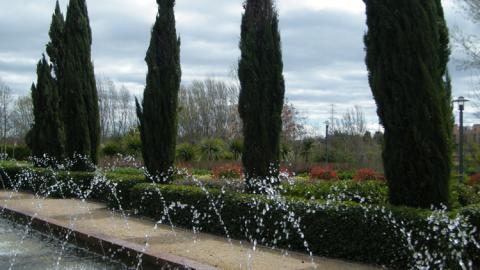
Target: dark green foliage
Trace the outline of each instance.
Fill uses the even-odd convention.
[[[200,151],[203,159],[208,161],[219,160],[224,156],[226,150],[226,146],[223,140],[219,139],[206,139],[201,141],[199,148]]]
[[[283,185],[282,194],[286,196],[297,197],[306,199],[325,200],[329,198],[332,199],[334,198],[341,201],[359,202],[373,204],[386,204],[388,199],[387,193],[388,193],[386,184],[376,181],[368,181],[364,183],[360,183],[353,181],[323,181],[318,183],[298,182],[293,185]]]
[[[177,161],[184,162],[189,162],[193,161],[197,159],[197,150],[195,146],[189,143],[183,143],[179,145],[178,144],[176,151],[176,157]]]
[[[280,156],[280,135],[282,128],[282,121],[281,116],[284,102],[285,84],[283,74],[283,66],[280,35],[278,27],[278,15],[271,0],[246,0],[245,11],[242,19],[240,49],[242,54],[239,62],[238,73],[241,87],[239,101],[239,112],[243,122],[244,148],[242,159],[247,177],[247,184],[251,192],[259,191],[254,179],[271,177],[277,179]]]
[[[462,207],[474,204],[480,204],[480,186],[472,186],[462,183],[458,183],[458,181],[452,181],[452,197],[451,199],[453,208],[457,208]]]
[[[6,145],[6,151],[5,151],[9,158],[19,161],[27,161],[32,154],[30,148],[26,145],[21,144],[17,145],[13,145],[9,144],[11,145]]]
[[[335,203],[328,205],[315,201],[307,202],[296,199],[286,199],[286,207],[281,207],[277,201],[267,199],[260,195],[243,194],[209,188],[209,196],[198,187],[167,185],[141,184],[134,187],[131,191],[130,199],[132,207],[140,214],[158,220],[165,216],[165,206],[174,205],[180,206],[169,210],[168,216],[174,224],[188,228],[194,226],[198,230],[225,236],[226,232],[212,206],[211,198],[216,198],[215,203],[222,206],[218,210],[231,238],[238,239],[258,239],[258,244],[283,248],[305,252],[304,240],[308,242],[310,250],[316,255],[353,260],[368,263],[383,265],[393,269],[412,269],[414,264],[413,251],[407,248],[407,240],[396,225],[402,223],[405,230],[412,233],[411,237],[417,241],[414,245],[418,248],[427,246],[430,252],[440,252],[448,257],[448,269],[461,269],[453,254],[448,254],[445,248],[449,243],[449,239],[441,237],[429,242],[422,233],[432,237],[440,235],[427,224],[426,218],[431,212],[409,208],[381,207],[366,207],[352,202]],[[279,224],[284,224],[289,232],[296,232],[291,222],[286,221],[290,211],[295,213],[295,217],[301,219],[300,227],[306,238],[302,239],[297,233],[292,233],[286,239]],[[461,210],[472,220],[478,222],[478,209],[474,206]],[[479,259],[478,251],[473,246],[467,255],[469,259]],[[192,223],[194,213],[203,213],[195,219],[196,223]],[[265,214],[263,209],[269,209]],[[262,222],[257,222],[261,216]]]
[[[174,164],[177,132],[178,125],[177,120],[178,95],[180,86],[181,75],[180,56],[180,40],[177,36],[176,31],[174,10],[175,0],[157,0],[159,7],[157,18],[152,30],[150,45],[145,60],[148,66],[147,80],[141,107],[137,100],[137,114],[139,119],[141,139],[143,146],[142,150],[145,165],[150,174],[156,177],[156,181],[163,182],[168,182],[172,180],[172,168]]]
[[[4,183],[7,188],[14,188],[18,190],[31,191],[39,195],[46,195],[56,198],[79,198],[99,200],[107,203],[109,207],[118,208],[128,208],[130,204],[129,199],[129,192],[135,185],[146,182],[144,175],[137,170],[137,173],[118,171],[106,173],[104,179],[94,181],[95,173],[89,172],[78,172],[56,171],[40,168],[33,168],[27,165],[21,166],[3,163],[0,164],[0,169],[4,170],[11,180]],[[2,188],[2,183],[0,183],[0,188]],[[19,182],[20,177],[23,181]]]
[[[141,146],[140,135],[138,131],[132,130],[122,137],[110,139],[105,142],[101,147],[101,153],[105,156],[114,156],[118,154],[123,155],[139,156],[141,153]]]
[[[449,54],[448,43],[448,32],[445,25],[440,0],[407,0],[403,1],[391,0],[364,0],[367,7],[367,23],[369,30],[365,37],[367,55],[366,61],[369,72],[369,82],[378,107],[377,112],[385,129],[383,157],[386,177],[389,184],[390,202],[394,204],[428,208],[432,205],[449,204],[449,182],[451,170],[450,122],[451,114],[443,79]]]
[[[87,157],[91,162],[95,164],[98,158],[98,151],[100,136],[100,127],[98,101],[98,96],[97,92],[93,65],[91,59],[91,50],[92,36],[89,21],[87,8],[85,0],[71,0],[68,8],[66,21],[64,31],[64,58],[62,64],[64,70],[60,84],[60,88],[62,92],[62,107],[66,140],[66,153],[68,157],[76,159],[74,155],[81,155]],[[84,170],[89,166],[79,159],[73,169]]]
[[[229,144],[229,150],[233,155],[233,159],[235,160],[239,160],[244,150],[244,146],[243,139],[233,139]]]
[[[63,64],[64,62],[64,53],[65,47],[64,40],[65,22],[64,17],[60,9],[59,3],[57,0],[54,14],[52,16],[52,20],[49,32],[50,40],[46,47],[47,53],[53,65],[56,77],[57,84],[61,84],[63,76],[64,68]]]
[[[115,156],[118,154],[125,154],[124,149],[119,141],[113,140],[107,142],[101,147],[101,151],[104,156],[108,156],[110,157]]]
[[[33,104],[34,123],[26,138],[27,143],[32,152],[32,156],[39,158],[48,157],[57,160],[61,160],[64,156],[64,140],[63,125],[60,113],[60,100],[58,91],[58,87],[54,78],[52,78],[52,69],[44,56],[37,66],[37,84],[32,86],[31,92]]]

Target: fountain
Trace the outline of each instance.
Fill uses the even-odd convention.
[[[58,169],[35,169],[20,164],[2,174],[4,191],[0,192],[0,215],[15,220],[24,227],[2,220],[0,229],[16,231],[14,251],[6,255],[10,269],[19,269],[30,262],[24,259],[32,239],[40,239],[40,245],[48,238],[47,243],[57,243],[53,251],[41,250],[54,256],[44,260],[51,268],[62,269],[70,262],[72,252],[87,258],[86,269],[97,269],[95,265],[105,265],[103,269],[156,269],[160,267],[204,269],[271,269],[275,267],[281,269],[377,269],[383,265],[417,269],[476,269],[480,247],[478,230],[463,212],[453,213],[443,209],[434,209],[417,214],[409,210],[387,207],[373,203],[374,199],[353,193],[341,184],[332,186],[331,194],[322,200],[314,198],[294,200],[286,194],[294,182],[289,176],[281,177],[286,179],[279,190],[270,186],[268,181],[258,181],[267,195],[238,194],[239,185],[226,182],[214,190],[192,175],[184,175],[187,184],[175,186],[152,184],[140,177],[130,175],[122,178],[111,171],[103,171],[97,168],[94,173],[76,173]],[[379,267],[322,258],[317,255],[377,264]],[[71,243],[93,251],[98,255],[74,248]],[[358,228],[358,235],[346,229]],[[42,237],[36,236],[35,230],[43,231]],[[372,255],[370,248],[379,253]],[[351,226],[342,225],[348,223],[356,224]],[[361,242],[365,250],[358,247]],[[119,259],[126,264],[118,264]]]

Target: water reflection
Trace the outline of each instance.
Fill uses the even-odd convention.
[[[122,264],[115,262],[69,244],[64,245],[61,241],[44,235],[37,232],[31,232],[25,235],[25,227],[16,224],[2,218],[0,218],[0,269],[23,270],[44,270],[48,269],[69,270],[128,270],[129,268]]]

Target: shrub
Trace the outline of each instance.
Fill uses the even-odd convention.
[[[102,150],[103,155],[106,156],[110,157],[114,156],[118,154],[124,154],[124,150],[120,142],[116,141],[109,141],[103,145]]]
[[[477,186],[466,185],[468,184],[459,183],[456,179],[452,181],[451,189],[452,191],[451,200],[452,198],[452,206],[457,208],[480,203],[480,190],[475,187]]]
[[[242,168],[240,165],[236,164],[223,164],[225,165],[216,166],[212,171],[213,177],[216,179],[236,179],[241,178],[242,174]]]
[[[29,148],[25,145],[22,144],[18,145],[14,145],[8,144],[10,145],[6,145],[6,151],[7,157],[13,159],[22,161],[26,161],[31,156],[31,152]],[[3,154],[3,144],[1,147]]]
[[[209,161],[220,160],[222,156],[224,153],[226,147],[224,142],[220,139],[205,139],[207,140],[203,140],[200,144],[200,151],[203,159]]]
[[[476,173],[476,174],[471,175],[469,178],[468,184],[472,186],[480,184],[480,173]]]
[[[158,220],[163,220],[167,215],[175,225],[224,236],[228,232],[229,236],[236,239],[255,239],[262,245],[305,252],[305,243],[308,243],[309,250],[315,255],[339,258],[386,266],[395,269],[409,269],[416,268],[418,262],[425,263],[425,269],[436,269],[435,260],[429,260],[428,254],[437,255],[436,259],[445,259],[445,269],[461,269],[455,251],[461,250],[464,262],[469,259],[475,261],[480,255],[470,239],[467,248],[462,244],[452,245],[450,237],[457,237],[457,229],[466,232],[470,232],[463,219],[449,219],[444,212],[435,212],[410,208],[367,206],[350,202],[342,202],[324,203],[320,201],[307,201],[296,199],[290,199],[279,201],[259,195],[243,194],[211,188],[207,192],[198,187],[169,185],[141,184],[135,186],[130,193],[132,205],[139,214]],[[478,221],[478,209],[474,207],[461,211],[472,221]],[[173,206],[165,213],[165,205]],[[440,235],[437,230],[445,231]]]
[[[338,180],[338,176],[336,171],[330,166],[323,167],[319,166],[315,166],[311,168],[310,173],[310,177],[311,179],[328,180]]]
[[[126,134],[122,139],[122,144],[124,147],[127,154],[136,156],[141,155],[142,143],[140,138],[140,134],[138,130],[133,130]]]
[[[229,144],[229,151],[232,153],[234,161],[235,160],[239,160],[244,150],[243,139],[233,139]]]
[[[338,172],[338,178],[341,180],[352,180],[354,178],[355,172],[353,171],[342,171]]]
[[[108,173],[114,174],[117,175],[130,175],[143,176],[144,174],[144,172],[140,169],[128,167],[123,167],[121,168],[116,168],[112,170],[107,172]]]
[[[195,146],[191,144],[188,143],[178,144],[176,151],[176,155],[177,161],[188,162],[189,162],[193,161],[197,159],[197,150]]]
[[[354,180],[358,182],[370,181],[374,180],[378,180],[378,174],[375,170],[368,168],[358,169],[353,179]]]
[[[285,184],[282,187],[282,194],[286,196],[295,197],[311,200],[311,199],[318,200],[322,200],[333,199],[341,201],[362,202],[372,204],[386,204],[388,200],[387,184],[374,181],[368,181],[361,183],[349,180],[339,182],[337,181],[333,182],[329,181],[315,183],[305,182],[297,182],[293,185]]]
[[[112,172],[108,172],[104,175],[97,175],[92,172],[79,172],[57,171],[41,168],[34,168],[27,164],[13,164],[2,162],[0,166],[7,175],[9,180],[3,182],[6,188],[14,188],[18,190],[30,191],[43,196],[59,198],[74,198],[95,199],[106,203],[113,208],[128,208],[130,203],[129,200],[129,192],[131,188],[137,184],[147,182],[146,178],[142,175],[124,174]]]
[[[209,176],[211,175],[211,171],[207,169],[200,169],[194,168],[192,169],[191,170],[191,174],[197,176]]]

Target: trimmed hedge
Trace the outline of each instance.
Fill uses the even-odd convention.
[[[313,183],[306,181],[300,181],[292,185],[284,184],[282,192],[283,195],[308,199],[324,200],[329,199],[334,199],[342,201],[349,201],[376,204],[386,204],[388,200],[388,192],[386,184],[378,181],[368,181],[361,183],[351,180],[346,181],[325,181]]]
[[[17,145],[12,145],[10,144],[6,146],[6,153],[9,158],[13,158],[16,160],[22,160],[20,161],[29,160],[27,159],[31,156],[31,152],[30,150],[27,146],[23,144]],[[3,145],[2,148],[3,149]],[[2,151],[3,154],[3,150]]]
[[[140,183],[146,183],[147,181],[145,176],[134,174],[128,174],[117,172],[108,172],[104,175],[93,172],[80,172],[56,171],[49,169],[32,167],[25,164],[18,164],[18,167],[8,163],[1,163],[0,167],[7,174],[10,181],[4,181],[6,188],[19,190],[30,191],[43,196],[47,196],[57,198],[78,198],[99,200],[107,203],[109,207],[126,209],[130,206],[129,195],[130,190],[136,185]]]
[[[352,202],[336,202],[308,201],[290,198],[279,200],[262,196],[221,191],[216,189],[205,189],[183,186],[146,184],[139,184],[132,189],[130,194],[132,206],[138,213],[166,223],[171,222],[175,225],[239,239],[246,239],[267,246],[278,247],[325,256],[388,266],[392,268],[407,269],[417,266],[412,257],[425,255],[423,262],[430,268],[435,268],[434,259],[429,263],[424,248],[428,248],[429,254],[440,254],[451,251],[444,267],[450,269],[461,269],[457,262],[461,259],[478,261],[480,254],[470,241],[468,247],[463,247],[462,243],[452,244],[448,238],[458,234],[457,230],[469,229],[465,221],[457,222],[447,217],[456,213],[434,212],[409,208],[387,207],[371,205],[364,205]],[[461,210],[478,228],[480,213],[478,205],[470,208]],[[458,250],[465,250],[464,258],[455,257]],[[440,235],[440,231],[445,231],[445,236]],[[480,239],[477,231],[476,242]]]

